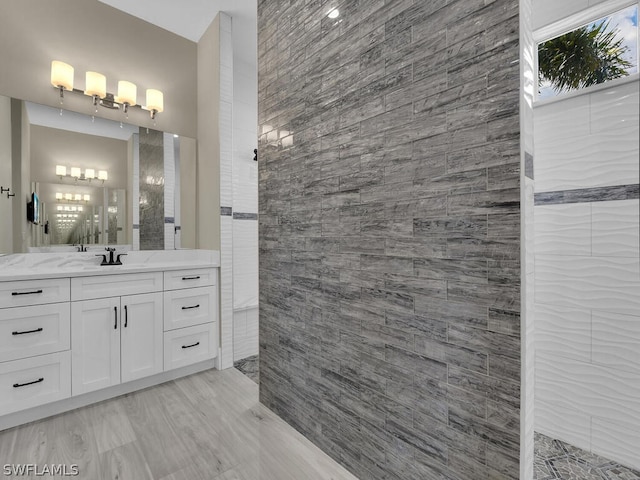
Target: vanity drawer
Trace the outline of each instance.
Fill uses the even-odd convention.
[[[168,291],[164,291],[164,329],[165,331],[212,322],[217,320],[217,312],[216,291],[214,287],[200,287],[196,288]]]
[[[0,310],[0,362],[61,351],[70,349],[70,302],[54,304],[4,309]]]
[[[206,268],[202,269],[195,269],[168,271],[164,271],[164,289],[167,290],[181,289],[205,286],[215,286],[217,283],[217,270],[214,268]]]
[[[0,415],[6,414],[54,401],[70,397],[71,393],[71,377],[70,352],[66,351],[8,362],[0,363]]]
[[[217,323],[209,323],[170,331],[164,333],[164,369],[165,371],[217,357],[217,346],[215,342],[215,331],[217,328]]]
[[[146,272],[142,273],[120,274],[109,274],[98,276],[78,277],[70,279],[72,288],[71,301],[95,299],[146,293],[159,292],[163,290],[163,276],[162,272]]]
[[[63,302],[68,302],[70,299],[70,278],[60,278],[58,279],[30,280],[20,281],[0,282],[0,308],[45,304]]]

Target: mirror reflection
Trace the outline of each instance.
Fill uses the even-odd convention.
[[[2,184],[14,184],[13,191],[19,191],[11,207],[13,240],[0,246],[0,253],[36,252],[93,249],[108,245],[118,245],[125,249],[140,249],[153,250],[193,246],[181,241],[186,226],[187,238],[191,238],[196,225],[188,214],[186,225],[181,224],[180,195],[194,195],[195,188],[181,188],[179,167],[181,163],[187,168],[193,168],[195,161],[195,140],[154,130],[27,102],[11,100],[10,133],[0,133],[11,140],[10,157],[4,160],[3,174],[9,161],[11,175],[3,175]],[[182,143],[187,157],[180,160]],[[192,204],[187,198],[181,203]],[[21,147],[16,149],[17,140]]]

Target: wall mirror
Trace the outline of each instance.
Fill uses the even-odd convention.
[[[10,157],[11,178],[7,178],[7,165],[2,169],[3,177],[1,183],[20,193],[16,197],[0,199],[12,202],[11,209],[13,232],[11,246],[4,244],[1,253],[64,251],[78,250],[80,245],[92,249],[113,246],[135,249],[152,250],[194,247],[195,229],[193,214],[181,215],[181,205],[188,207],[195,203],[195,188],[181,184],[181,180],[195,179],[191,171],[195,166],[195,140],[155,130],[47,106],[12,100],[9,127],[13,132],[0,132],[3,137],[22,142],[19,151],[12,145]],[[0,161],[7,163],[6,151]],[[181,168],[189,170],[181,175]]]

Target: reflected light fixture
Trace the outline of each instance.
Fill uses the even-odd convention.
[[[55,195],[56,200],[69,202],[73,201],[78,202],[88,202],[92,199],[90,194],[72,193],[63,193],[57,192]],[[64,206],[58,205],[57,208],[58,211],[83,211],[83,207],[79,206]]]
[[[61,179],[66,176],[72,177],[77,184],[78,180],[84,181],[101,180],[103,184],[108,178],[108,172],[105,170],[99,170],[96,176],[95,168],[89,168],[85,169],[83,174],[81,167],[70,167],[70,174],[67,174],[67,167],[62,165],[56,165],[55,170],[56,175]]]
[[[51,84],[59,90],[62,103],[65,90],[74,93],[80,93],[92,97],[92,102],[97,111],[97,106],[100,105],[106,108],[115,109],[122,107],[123,112],[128,115],[130,107],[138,106],[138,108],[148,110],[152,119],[156,120],[156,115],[164,110],[163,92],[156,89],[146,89],[146,106],[139,106],[137,100],[137,86],[133,82],[122,80],[118,81],[117,95],[107,92],[107,80],[104,74],[89,70],[85,74],[85,91],[74,89],[74,68],[65,62],[54,60],[51,64]]]
[[[329,17],[327,18],[333,19],[337,18],[340,14],[339,10],[337,8],[333,8],[333,9],[329,11],[327,15]]]

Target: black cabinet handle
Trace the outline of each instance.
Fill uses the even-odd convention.
[[[194,347],[199,345],[200,343],[199,341],[191,345],[183,346],[182,345],[182,349],[185,349]]]
[[[39,294],[43,293],[43,290],[41,289],[38,290],[26,292],[12,292],[12,296],[26,295],[35,294]]]
[[[200,306],[198,303],[197,305],[191,306],[184,306],[183,305],[182,310],[195,309],[200,307]]]
[[[18,383],[13,384],[13,387],[16,388],[22,387],[34,384],[40,383],[44,381],[44,378],[42,377],[37,380],[31,382],[25,383],[22,384]]]
[[[17,331],[12,332],[12,335],[20,335],[24,334],[35,333],[43,331],[43,328],[37,328],[37,329],[26,331],[19,332]]]
[[[118,318],[117,311],[117,307],[114,307],[114,312],[115,318],[114,329],[117,329],[117,316]]]
[[[128,310],[126,305],[124,306],[125,314],[125,319],[124,328],[127,328],[128,322]]]
[[[202,278],[199,276],[194,276],[190,277],[182,277],[182,280],[196,280]]]

